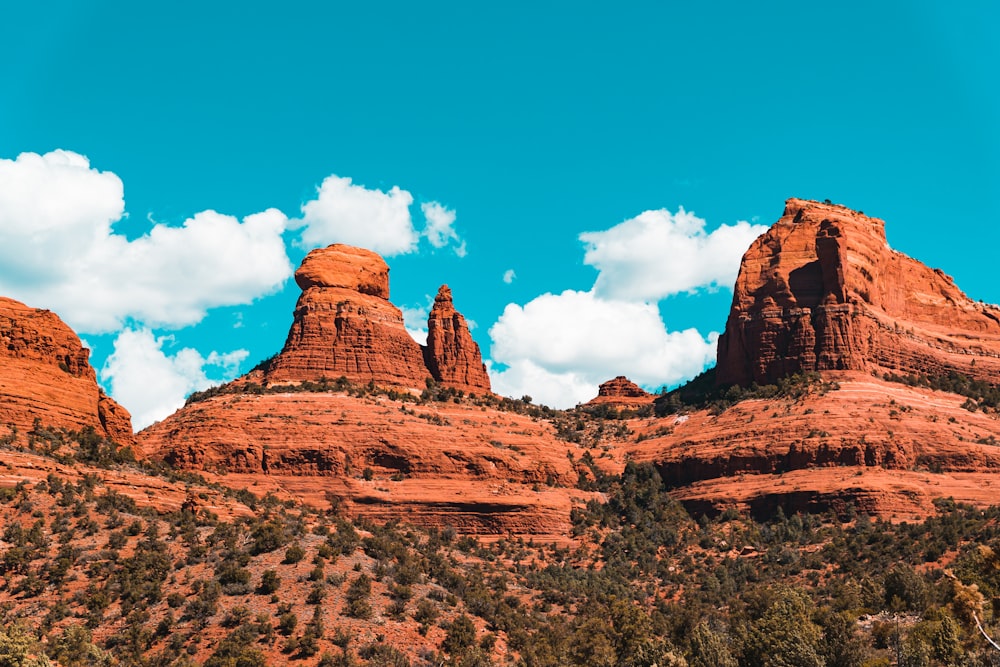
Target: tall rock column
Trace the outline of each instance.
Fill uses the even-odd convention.
[[[428,332],[427,345],[424,350],[426,364],[434,379],[446,385],[472,392],[482,393],[491,391],[490,381],[481,357],[480,349],[471,336],[465,319],[454,307],[451,291],[447,285],[442,285],[437,294],[428,321]]]

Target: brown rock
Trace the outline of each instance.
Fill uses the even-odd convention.
[[[22,435],[30,431],[36,418],[43,425],[78,430],[88,426],[124,445],[135,442],[128,412],[104,394],[97,383],[95,371],[89,364],[89,350],[84,348],[78,336],[51,311],[31,308],[15,300],[0,297],[0,426],[15,426]]]
[[[608,405],[626,407],[639,407],[650,404],[655,400],[656,396],[647,392],[624,376],[618,376],[599,385],[599,395],[585,405]]]
[[[479,347],[472,338],[464,318],[454,307],[451,291],[447,285],[442,285],[437,294],[428,321],[427,345],[424,349],[427,366],[431,373],[432,377],[443,384],[472,392],[489,392],[491,388],[490,381],[481,357]]]
[[[942,374],[953,371],[994,382],[1000,373],[1000,308],[972,301],[941,270],[933,270],[887,246],[883,222],[841,206],[789,198],[783,216],[744,255],[725,332],[719,339],[717,377],[719,384],[771,384],[777,379],[800,371],[853,370],[880,374],[884,372]]]

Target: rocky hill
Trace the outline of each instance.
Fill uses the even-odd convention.
[[[429,317],[427,346],[423,348],[406,333],[400,311],[388,301],[388,266],[376,253],[341,245],[311,251],[295,274],[302,291],[284,349],[275,357],[227,387],[197,397],[177,413],[138,434],[144,451],[155,459],[260,493],[270,491],[328,508],[331,502],[353,515],[382,519],[400,518],[424,526],[450,525],[468,533],[565,535],[573,499],[590,497],[571,488],[577,477],[571,461],[581,446],[561,439],[538,407],[493,397],[479,350],[446,285],[440,289]]]
[[[635,460],[655,462],[666,481],[691,510],[717,512],[729,506],[750,508],[764,516],[781,506],[787,511],[857,508],[885,517],[922,518],[933,511],[933,498],[950,496],[982,507],[995,502],[1000,460],[996,383],[1000,377],[1000,309],[968,299],[947,276],[887,247],[883,222],[837,205],[790,199],[783,215],[744,255],[725,333],[719,340],[717,369],[657,401],[657,411],[666,418],[638,427],[640,441],[629,447]]]
[[[123,445],[134,444],[130,414],[104,393],[97,384],[95,370],[89,365],[89,350],[83,346],[78,336],[53,312],[29,307],[12,299],[0,297],[0,434],[9,438],[9,429],[23,436],[32,430],[36,421],[42,425],[77,430],[89,427]]]

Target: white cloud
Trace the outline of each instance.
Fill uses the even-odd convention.
[[[416,249],[419,237],[413,225],[410,210],[413,198],[409,192],[394,185],[388,192],[353,184],[351,178],[332,175],[325,178],[318,189],[317,198],[302,204],[303,219],[297,223],[304,227],[301,239],[302,245],[307,248],[324,246],[334,243],[344,243],[366,248],[386,256],[408,253]]]
[[[112,230],[112,224],[124,217],[123,183],[115,174],[92,169],[86,157],[65,150],[42,155],[23,153],[15,160],[0,159],[0,293],[17,298],[32,306],[53,309],[78,331],[99,333],[117,330],[129,319],[152,326],[181,327],[199,322],[210,307],[247,303],[279,288],[292,273],[282,237],[288,219],[276,208],[245,217],[243,221],[211,211],[200,212],[177,228],[157,223],[148,234],[131,241]]]
[[[123,330],[115,340],[113,353],[109,356],[101,372],[102,380],[110,382],[112,396],[130,410],[134,428],[138,430],[166,417],[182,406],[188,394],[237,377],[240,363],[248,356],[247,350],[238,350],[222,354],[213,351],[206,358],[193,348],[183,348],[171,356],[164,352],[164,345],[171,341],[171,337],[156,337],[148,328]],[[206,372],[210,369],[215,378],[211,380]]]
[[[767,227],[741,221],[707,233],[705,221],[681,208],[675,215],[665,210],[648,211],[604,231],[583,233],[579,236],[586,246],[584,262],[598,269],[599,275],[590,291],[567,290],[559,294],[543,294],[523,306],[510,303],[489,332],[492,340],[490,374],[495,392],[512,396],[528,394],[553,407],[570,407],[595,396],[600,383],[622,373],[647,388],[671,385],[697,374],[715,359],[718,334],[712,331],[705,337],[695,329],[668,331],[655,303],[670,295],[705,288],[730,287],[735,281],[743,252]],[[512,268],[502,277],[508,285],[516,277]]]
[[[437,202],[433,201],[420,204],[426,221],[426,225],[423,234],[434,248],[443,248],[450,242],[456,242],[455,251],[459,257],[467,256],[466,243],[460,239],[454,228],[456,213]]]
[[[526,393],[553,407],[570,407],[595,396],[598,383],[623,373],[639,384],[650,386],[674,383],[696,374],[714,359],[717,334],[711,333],[706,340],[695,328],[672,333],[667,330],[656,306],[652,304],[602,299],[593,292],[567,290],[560,294],[543,294],[525,305],[509,304],[489,332],[492,340],[491,357],[493,362],[508,366],[507,370],[492,369],[491,377],[496,391],[514,396]]]
[[[512,269],[509,269],[504,272],[502,279],[505,284],[511,284],[516,277],[516,272]]]
[[[723,225],[706,234],[704,220],[680,208],[676,214],[663,210],[646,211],[605,231],[584,233],[579,236],[586,246],[584,262],[598,269],[600,273],[594,285],[595,292],[601,297],[637,301],[656,301],[673,294],[720,286],[731,287],[735,282],[742,256],[754,239],[767,230],[766,226],[740,221],[732,225]]]
[[[404,326],[413,339],[421,345],[426,345],[427,335],[428,337],[427,324],[429,314],[430,304],[430,297],[428,297],[428,305],[401,308],[404,321]]]

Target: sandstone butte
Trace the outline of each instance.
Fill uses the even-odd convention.
[[[781,505],[786,510],[844,510],[851,504],[869,513],[902,519],[919,518],[933,512],[932,499],[945,496],[982,506],[995,503],[1000,486],[1000,422],[996,415],[970,409],[963,396],[883,380],[886,373],[939,375],[955,372],[995,384],[1000,376],[1000,309],[968,299],[947,275],[888,248],[883,222],[837,205],[790,199],[780,220],[754,242],[743,257],[725,333],[719,338],[716,377],[720,385],[768,384],[795,372],[817,371],[831,390],[812,391],[801,397],[742,401],[718,414],[702,410],[645,422],[635,428],[639,441],[629,447],[634,459],[654,462],[678,498],[697,511],[717,511],[732,505],[766,514]]]
[[[302,292],[283,351],[230,387],[232,391],[192,403],[138,434],[145,453],[182,468],[197,470],[227,485],[297,498],[324,508],[334,503],[351,515],[382,519],[401,519],[424,526],[452,525],[462,532],[493,535],[506,533],[567,536],[573,498],[587,496],[572,489],[577,477],[570,459],[584,454],[578,445],[559,440],[551,423],[464,400],[414,402],[386,392],[296,392],[301,382],[345,377],[357,386],[374,385],[408,390],[425,388],[425,378],[432,377],[443,387],[486,396],[490,381],[463,317],[454,309],[450,289],[441,287],[429,316],[427,346],[423,349],[406,333],[400,311],[388,301],[388,267],[381,257],[369,251],[338,245],[310,252],[295,275]],[[280,391],[260,395],[239,390],[255,382]]]
[[[52,311],[32,308],[12,299],[0,297],[0,426],[15,429],[22,437],[31,431],[36,419],[44,426],[80,430],[90,425],[99,433],[123,445],[135,445],[129,413],[99,389],[94,369],[89,365],[89,350],[83,346],[78,336]],[[9,436],[7,430],[0,435]]]
[[[595,406],[606,405],[618,408],[640,408],[647,405],[651,405],[657,396],[649,393],[624,376],[618,376],[599,385],[598,395],[584,405],[589,406]]]
[[[454,308],[449,288],[441,286],[428,322],[428,345],[422,348],[405,329],[401,311],[389,301],[389,267],[379,255],[371,251],[335,243],[328,247],[311,251],[295,274],[295,279],[302,291],[294,312],[293,321],[283,349],[277,356],[265,363],[253,378],[270,384],[344,377],[353,382],[422,389],[429,377],[447,386],[475,393],[489,393],[490,385],[478,346],[471,337],[464,319]]]

